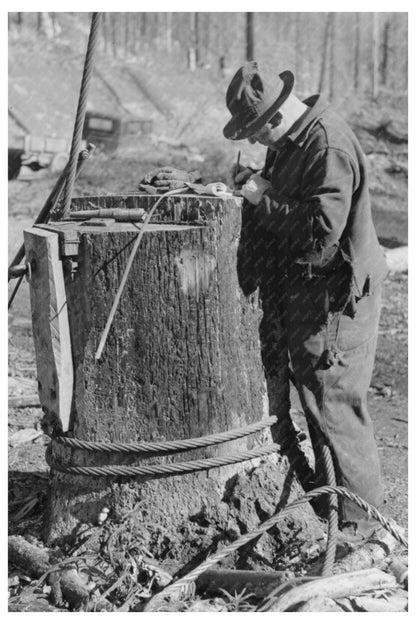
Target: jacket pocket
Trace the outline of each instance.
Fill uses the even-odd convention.
[[[357,347],[374,337],[377,333],[381,307],[381,286],[378,286],[373,293],[363,296],[356,301],[355,315],[352,317],[346,314],[341,315],[338,331],[337,346],[341,351],[348,351]]]

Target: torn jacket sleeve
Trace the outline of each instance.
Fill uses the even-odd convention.
[[[322,252],[338,243],[346,224],[351,206],[353,194],[357,186],[357,176],[352,160],[346,152],[335,148],[328,148],[314,152],[307,160],[300,188],[295,190],[296,199],[284,195],[276,188],[268,189],[259,204],[254,208],[259,225],[288,239],[291,247],[297,256],[301,256],[318,251]]]

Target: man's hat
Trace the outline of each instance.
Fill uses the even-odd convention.
[[[226,94],[226,105],[233,116],[223,129],[224,136],[228,139],[239,140],[248,138],[272,118],[291,93],[294,83],[294,75],[288,69],[277,76],[269,76],[265,70],[260,70],[257,62],[251,61],[239,69],[231,81]]]

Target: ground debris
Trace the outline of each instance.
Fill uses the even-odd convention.
[[[334,575],[330,577],[324,577],[308,581],[302,584],[298,584],[277,596],[273,596],[265,601],[259,610],[269,612],[275,612],[294,611],[298,610],[298,606],[302,605],[308,601],[319,597],[334,599],[360,595],[366,592],[371,592],[382,589],[396,589],[397,585],[395,577],[376,568],[368,568],[370,569],[356,571]]]
[[[345,610],[334,600],[330,598],[324,597],[315,597],[310,599],[301,605],[296,611],[301,612],[341,612]]]
[[[21,429],[11,434],[8,441],[10,446],[14,447],[31,442],[42,436],[43,436],[43,432],[36,429],[30,428]]]
[[[188,612],[208,612],[210,611],[223,612],[227,611],[224,601],[220,601],[216,600],[216,601],[196,599],[186,610]]]
[[[386,592],[383,596],[378,597],[372,596],[360,596],[351,598],[351,603],[355,611],[374,612],[403,612],[407,611],[408,605],[408,593],[402,590],[389,593]]]

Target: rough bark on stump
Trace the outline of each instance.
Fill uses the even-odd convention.
[[[115,442],[177,440],[221,432],[260,420],[268,415],[264,376],[260,355],[258,329],[261,313],[256,299],[245,300],[239,288],[236,271],[236,255],[240,226],[240,200],[184,196],[167,198],[142,239],[100,361],[93,359],[140,224],[114,223],[106,227],[59,223],[43,227],[69,239],[80,237],[76,273],[65,277],[74,374],[74,394],[71,416],[73,437],[88,441]],[[156,557],[168,556],[181,563],[219,541],[225,541],[253,528],[276,510],[277,505],[288,498],[291,485],[294,495],[302,493],[285,459],[276,454],[268,458],[164,479],[75,477],[52,471],[49,506],[46,515],[45,536],[50,543],[66,537],[77,525],[87,522],[95,523],[102,506],[110,507],[110,518],[118,518],[141,500],[136,516],[141,536]],[[53,448],[54,458],[80,465],[99,465],[165,463],[226,455],[273,441],[270,429],[241,439],[200,450],[163,457],[131,458],[112,453],[97,455],[90,452]],[[317,527],[306,508],[283,520],[274,537],[267,535],[256,543],[256,557],[271,567],[281,542],[303,531],[311,536]],[[74,209],[121,206],[148,208],[156,199],[142,196],[112,197],[76,199]],[[287,376],[282,373],[280,415],[287,413]]]

